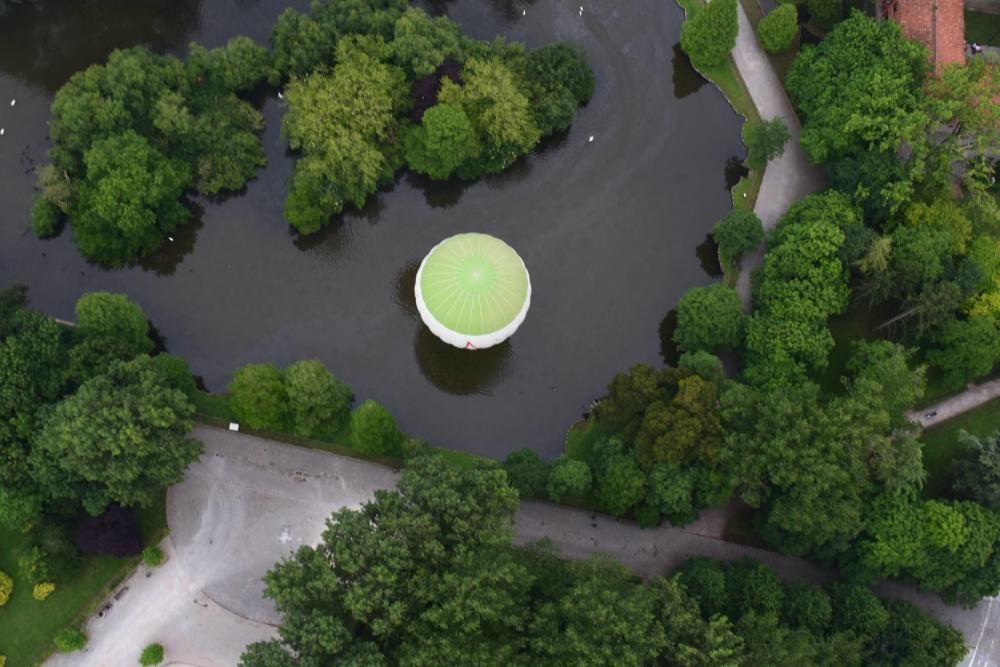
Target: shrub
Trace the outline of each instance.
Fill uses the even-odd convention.
[[[745,317],[739,297],[735,290],[720,284],[690,289],[682,296],[677,307],[677,325],[673,336],[676,343],[685,351],[705,350],[710,351],[721,348],[733,348],[741,343]]]
[[[829,596],[821,587],[808,584],[792,584],[786,587],[782,609],[783,620],[793,628],[802,628],[814,635],[820,636],[826,633],[832,618],[832,604]]]
[[[822,28],[826,29],[830,29],[843,18],[843,0],[807,0],[807,7],[812,20]]]
[[[703,616],[708,618],[725,612],[727,602],[726,575],[724,568],[719,561],[704,557],[693,557],[683,562],[676,571],[675,576],[697,602]]]
[[[596,497],[599,504],[604,510],[615,516],[621,516],[625,514],[634,506],[641,501],[645,493],[646,480],[644,475],[630,452],[622,452],[614,454],[607,458],[601,468],[597,481]]]
[[[350,406],[354,399],[353,393],[349,387],[336,379],[320,360],[303,360],[291,365],[285,372],[285,386],[294,433],[304,437],[314,437],[332,433],[346,422],[350,414]]]
[[[404,437],[391,414],[382,406],[372,400],[367,400],[356,409],[351,419],[351,445],[360,452],[376,455],[391,455],[399,453]]]
[[[790,134],[785,121],[778,116],[767,121],[762,122],[752,121],[745,124],[743,130],[743,137],[747,150],[746,165],[752,169],[758,170],[765,168],[768,162],[781,156],[784,152],[785,145],[790,138]]]
[[[683,24],[681,35],[681,48],[687,53],[695,67],[701,69],[722,65],[735,45],[738,28],[736,0],[713,0],[704,7],[693,13]]]
[[[235,419],[254,429],[263,430],[280,431],[284,429],[288,421],[288,407],[283,375],[276,367],[270,364],[248,364],[237,371],[228,387],[230,398],[230,407]]]
[[[60,211],[56,206],[43,196],[37,195],[34,199],[31,211],[31,226],[33,231],[40,238],[46,238],[54,235],[58,225]]]
[[[13,591],[13,579],[6,573],[0,570],[0,606],[4,605],[8,602]]]
[[[783,53],[792,47],[798,33],[798,14],[794,5],[783,3],[767,14],[760,22],[757,29],[757,36],[764,49],[770,53],[775,54]]]
[[[781,609],[784,591],[780,582],[775,574],[769,567],[758,561],[746,557],[732,565],[726,573],[726,581],[728,612],[730,619],[738,619],[750,611],[760,614],[778,614]]]
[[[40,583],[49,579],[49,571],[48,562],[45,554],[39,547],[35,546],[21,555],[18,559],[18,569],[21,577],[33,585]]]
[[[557,461],[549,474],[546,488],[551,499],[557,502],[567,496],[581,496],[589,490],[591,485],[591,472],[589,467],[585,462],[572,459],[566,456],[562,456]]]
[[[143,650],[139,658],[139,663],[144,667],[160,664],[164,658],[164,649],[162,645],[157,643],[153,643],[146,646]]]
[[[142,559],[145,564],[150,567],[157,567],[163,563],[164,557],[162,551],[156,546],[149,546],[142,550]]]
[[[725,377],[725,373],[722,362],[718,356],[701,350],[691,352],[686,352],[681,355],[678,361],[678,368],[692,372],[701,377],[717,384],[721,383]]]
[[[534,450],[524,448],[510,453],[502,464],[512,484],[518,491],[521,498],[536,498],[543,497],[546,492],[546,484],[551,466],[546,462],[542,461]]]
[[[186,361],[176,356],[164,353],[152,357],[153,364],[167,386],[179,390],[189,397],[194,395],[197,388],[194,377]]]
[[[889,613],[882,602],[866,587],[858,585],[835,584],[830,587],[830,594],[835,622],[837,629],[854,632],[857,636],[867,639],[875,638],[885,630],[889,623],[890,618]]]
[[[764,241],[765,235],[761,221],[753,212],[740,209],[734,209],[717,223],[712,233],[714,240],[718,243],[720,252],[727,258],[731,259],[751,251],[758,247]]]
[[[51,582],[42,582],[44,583],[35,584],[32,591],[32,594],[35,600],[40,601],[44,601],[49,595],[55,591],[56,587],[55,583]]]
[[[75,628],[67,628],[60,631],[54,638],[54,642],[58,651],[62,653],[71,653],[82,649],[86,645],[88,637],[80,630]]]

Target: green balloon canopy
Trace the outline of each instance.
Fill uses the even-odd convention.
[[[417,307],[423,321],[436,336],[448,344],[465,349],[484,349],[504,341],[515,332],[524,320],[530,304],[531,288],[528,271],[516,251],[500,239],[481,233],[464,233],[447,238],[435,246],[422,261],[416,277],[415,292]]]

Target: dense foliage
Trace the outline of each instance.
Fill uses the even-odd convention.
[[[735,44],[738,28],[736,0],[713,0],[704,6],[700,6],[689,15],[682,28],[680,44],[683,50],[690,58],[693,65],[698,69],[710,68],[724,64]]]
[[[771,54],[780,54],[790,49],[794,44],[798,36],[798,12],[794,4],[779,4],[776,8],[772,9],[760,22],[757,27],[757,35],[761,45]]]
[[[33,226],[42,235],[53,233],[55,209],[69,216],[78,248],[87,258],[116,267],[155,250],[169,233],[192,217],[181,198],[187,189],[208,194],[241,189],[266,160],[257,136],[262,127],[262,115],[238,94],[246,94],[271,74],[271,57],[267,50],[245,37],[236,37],[224,47],[208,50],[194,44],[187,60],[157,55],[141,47],[112,52],[106,64],[94,65],[74,75],[58,92],[52,106],[50,165],[39,171],[39,184],[45,197],[33,206]]]
[[[603,666],[784,665],[829,664],[833,655],[839,664],[955,664],[966,652],[961,635],[904,602],[882,602],[862,587],[783,586],[768,567],[750,560],[727,567],[705,558],[688,561],[673,578],[658,577],[643,583],[610,560],[562,561],[544,544],[514,550],[511,545],[517,496],[501,470],[489,463],[473,469],[454,468],[435,457],[420,457],[404,470],[397,491],[377,491],[374,500],[355,510],[343,509],[332,515],[318,547],[304,547],[275,566],[265,577],[266,590],[284,616],[277,640],[249,645],[241,658],[240,667],[286,667],[324,664],[407,665],[584,665]]]
[[[723,257],[731,259],[755,249],[766,239],[761,220],[752,212],[739,208],[734,208],[731,212],[721,219],[715,226],[712,232],[712,236],[716,242]]]
[[[783,155],[785,146],[790,138],[790,133],[784,120],[779,116],[766,121],[748,121],[744,126],[742,131],[743,139],[747,149],[746,165],[752,169],[760,170],[766,167],[768,162]],[[786,8],[791,6],[781,5]]]

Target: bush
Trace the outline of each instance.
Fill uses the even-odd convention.
[[[513,452],[508,455],[502,464],[512,484],[518,491],[521,498],[537,498],[544,497],[546,490],[546,483],[549,476],[550,466],[547,462],[542,461],[534,450],[524,448]]]
[[[197,387],[194,377],[186,361],[176,356],[164,353],[152,357],[153,364],[167,386],[179,390],[189,397],[194,395]]]
[[[612,455],[605,460],[597,476],[596,491],[596,498],[600,506],[606,511],[615,516],[623,516],[634,506],[641,501],[645,493],[646,481],[643,473],[630,452],[619,452]]]
[[[60,212],[58,208],[43,196],[37,194],[34,199],[31,211],[31,227],[35,234],[40,238],[46,238],[54,235],[58,225]]]
[[[830,29],[843,18],[844,9],[842,0],[807,0],[807,7],[812,20],[823,29]]]
[[[761,220],[752,212],[741,209],[735,209],[717,223],[712,233],[714,239],[719,246],[720,251],[724,257],[731,259],[756,249],[764,240],[765,234]]]
[[[743,129],[743,137],[747,150],[746,164],[749,168],[757,170],[765,168],[768,162],[781,156],[784,152],[784,148],[791,136],[785,121],[778,116],[767,121],[760,122],[756,121],[747,122]]]
[[[40,583],[49,579],[49,571],[48,562],[45,554],[39,547],[34,546],[18,558],[18,570],[21,577],[33,585]]]
[[[350,406],[354,399],[352,390],[333,376],[323,363],[317,360],[303,360],[291,365],[285,372],[285,386],[294,434],[305,437],[314,437],[332,434],[346,422],[350,414]]]
[[[230,408],[237,421],[244,423],[251,428],[260,430],[283,431],[288,423],[288,407],[283,374],[272,364],[248,364],[237,371],[228,387]]]
[[[882,602],[866,587],[858,585],[835,584],[830,587],[830,594],[835,622],[837,629],[854,632],[857,636],[867,639],[875,638],[887,628],[890,618],[889,613]]]
[[[567,496],[573,496],[578,497],[584,495],[590,488],[592,479],[590,468],[585,462],[572,459],[566,456],[562,456],[557,461],[549,474],[546,486],[549,497],[556,502]]]
[[[81,630],[74,628],[67,628],[62,630],[55,636],[54,640],[57,650],[61,653],[71,653],[83,649],[87,642],[87,637]]]
[[[777,615],[781,610],[784,592],[781,584],[776,575],[769,567],[758,561],[746,557],[732,565],[726,573],[726,581],[728,614],[731,619],[738,619],[751,611],[761,615],[770,614]]]
[[[678,368],[692,372],[706,380],[718,384],[722,382],[725,377],[725,373],[721,359],[717,356],[708,352],[700,350],[692,352],[686,352],[681,355],[678,361]]]
[[[140,665],[144,667],[160,664],[164,658],[164,650],[163,645],[156,643],[145,646],[141,654],[139,660]]]
[[[802,628],[814,635],[821,636],[827,632],[832,616],[832,604],[829,596],[821,587],[808,584],[792,584],[786,587],[782,609],[782,616],[785,623],[794,628]]]
[[[709,68],[723,64],[735,45],[738,28],[736,0],[713,0],[704,7],[700,8],[684,22],[681,34],[681,46],[697,69]]]
[[[0,570],[0,606],[5,605],[9,600],[13,591],[13,579],[6,573]]]
[[[356,409],[351,419],[351,441],[352,447],[361,452],[374,455],[392,455],[399,454],[404,437],[391,414],[382,406],[372,400],[367,400]]]
[[[142,559],[145,565],[149,567],[157,567],[163,563],[164,557],[162,551],[156,546],[149,546],[142,550]]]
[[[714,559],[703,557],[693,557],[683,562],[676,571],[675,576],[697,602],[702,614],[706,619],[718,614],[725,613],[727,603],[726,574],[724,569],[720,562]]]
[[[735,290],[720,284],[710,286],[690,289],[681,297],[677,307],[677,324],[673,337],[675,342],[685,351],[693,351],[700,350],[711,351],[722,348],[733,348],[741,343],[745,317],[739,297]]]
[[[780,54],[791,48],[798,34],[798,14],[794,5],[783,3],[767,14],[760,22],[757,28],[757,36],[764,49],[772,54]]]
[[[43,601],[56,590],[56,584],[52,582],[44,582],[33,585],[32,595],[36,601]]]

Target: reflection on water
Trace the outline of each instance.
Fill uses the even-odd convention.
[[[696,247],[696,253],[702,268],[709,277],[716,278],[722,277],[723,273],[719,259],[718,248],[711,234],[707,234],[703,242]]]
[[[421,321],[418,326],[414,342],[414,352],[422,375],[437,388],[451,395],[490,394],[490,390],[508,375],[514,356],[510,340],[484,350],[465,350],[454,347],[438,339]]]
[[[744,165],[743,158],[736,156],[732,156],[725,161],[724,172],[725,189],[729,191],[738,184],[741,178],[748,176],[750,170]]]
[[[394,279],[394,300],[401,309],[408,314],[419,320],[419,312],[416,305],[415,290],[415,282],[420,263],[419,261],[413,261],[407,265],[397,273]]]
[[[687,54],[682,50],[679,42],[673,46],[672,70],[673,74],[672,78],[674,94],[678,99],[683,98],[696,92],[708,82],[695,70]]]
[[[660,353],[665,365],[669,366],[676,367],[678,363],[680,354],[679,349],[673,339],[673,335],[677,325],[677,311],[674,309],[667,313],[659,325]]]
[[[144,271],[152,272],[159,276],[166,276],[174,274],[178,266],[186,256],[193,252],[197,235],[203,225],[202,218],[204,210],[201,206],[190,201],[187,205],[191,212],[191,217],[189,221],[177,227],[169,236],[165,236],[162,245],[154,252],[139,259],[137,263]]]
[[[185,44],[191,31],[197,27],[202,0],[146,0],[139,2],[132,0],[34,0],[12,3],[0,1],[0,70],[52,91],[58,89],[72,73],[91,63],[103,61],[112,50],[141,44],[159,51],[173,49]]]

